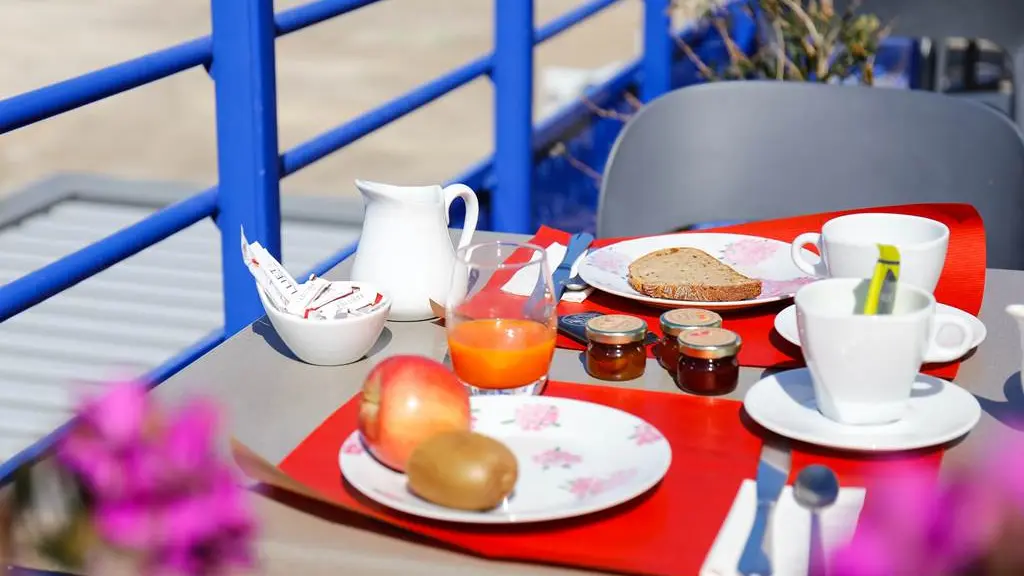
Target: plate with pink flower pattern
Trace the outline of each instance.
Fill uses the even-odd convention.
[[[750,307],[791,298],[800,287],[817,279],[802,272],[792,261],[791,244],[763,237],[720,233],[683,233],[639,238],[620,242],[590,251],[578,267],[578,274],[584,282],[601,291],[664,308],[693,307],[724,310]],[[693,248],[702,250],[743,275],[762,281],[761,295],[748,300],[716,302],[689,301],[650,297],[635,290],[629,283],[629,264],[652,252],[669,248]],[[816,256],[805,249],[812,262]]]
[[[412,515],[445,521],[480,524],[517,524],[571,518],[607,509],[634,499],[654,487],[667,473],[672,457],[670,444],[656,427],[633,415],[604,405],[564,398],[536,396],[473,396],[471,402],[474,431],[501,441],[514,453],[518,464],[518,478],[512,494],[495,510],[471,512],[441,507],[418,497],[407,488],[406,476],[379,463],[365,448],[356,430],[343,443],[338,456],[343,477],[359,492],[382,505]]]

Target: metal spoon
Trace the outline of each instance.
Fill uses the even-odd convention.
[[[793,488],[794,498],[799,505],[811,513],[811,531],[808,573],[814,575],[824,574],[824,549],[821,532],[820,513],[825,509],[834,504],[839,494],[839,481],[833,470],[826,466],[818,465],[811,465],[802,469],[796,477]]]
[[[580,264],[587,255],[589,251],[584,251],[573,264],[570,271],[570,278],[565,285],[566,289],[570,291],[581,291],[586,289],[587,285],[581,278],[578,273],[578,268]]]

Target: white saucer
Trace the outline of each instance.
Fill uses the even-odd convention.
[[[744,398],[744,408],[752,419],[768,430],[789,438],[816,445],[844,450],[876,452],[910,450],[942,444],[967,434],[977,423],[981,414],[980,405],[971,393],[950,382],[923,374],[918,374],[906,416],[896,423],[873,426],[857,426],[840,424],[823,416],[817,408],[810,373],[807,369],[796,369],[769,376],[754,384]]]
[[[797,322],[796,305],[791,305],[778,313],[775,318],[774,323],[775,330],[786,340],[795,345],[800,346]],[[987,333],[985,325],[976,317],[964,311],[954,307],[939,303],[936,309],[936,314],[947,314],[957,316],[964,319],[971,326],[972,336],[971,350],[975,348],[985,340]],[[925,363],[947,362],[951,360],[942,355],[939,351],[930,349],[925,355]],[[954,344],[959,341],[959,335],[955,335],[953,340]]]

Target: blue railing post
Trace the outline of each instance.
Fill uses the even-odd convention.
[[[534,0],[495,0],[493,83],[495,96],[495,149],[494,168],[497,186],[492,199],[490,221],[496,231],[526,233],[531,231],[531,213],[533,69],[534,27]]]
[[[646,103],[671,90],[671,80],[672,58],[674,49],[671,30],[670,0],[645,0],[644,28],[643,33],[643,76],[641,90],[641,100]]]
[[[276,257],[281,257],[278,141],[277,132],[274,42],[275,38],[273,0],[247,0],[241,1],[211,0],[213,40],[213,57],[211,73],[215,81],[216,96],[219,182],[217,223],[221,231],[223,285],[226,335],[232,335],[263,314],[254,283],[241,259],[239,231],[243,225],[249,241],[257,240]]]

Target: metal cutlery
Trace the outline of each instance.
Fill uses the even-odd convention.
[[[802,469],[795,479],[793,489],[794,498],[799,505],[810,512],[811,518],[811,530],[808,569],[808,574],[823,574],[825,567],[825,557],[824,546],[821,531],[821,522],[820,515],[823,510],[834,504],[838,497],[840,488],[837,476],[830,467],[819,465],[811,465]]]
[[[580,233],[572,236],[569,241],[565,255],[557,268],[552,273],[555,301],[558,302],[566,289],[575,290],[581,290],[585,288],[585,284],[580,288],[570,287],[570,285],[575,286],[581,283],[575,270],[579,262],[594,240],[594,236],[588,233]]]
[[[566,284],[566,289],[570,291],[580,291],[585,290],[588,286],[582,279],[579,274],[578,271],[579,266],[588,253],[586,249],[575,261],[572,265],[570,272],[570,277]]]
[[[587,249],[594,239],[589,233],[579,233],[572,236],[569,240],[565,254],[556,269],[552,271],[553,295],[554,304],[556,307],[566,289],[566,284],[569,279],[572,265],[581,254]],[[535,315],[543,303],[547,285],[539,276],[536,284],[524,307],[528,315]]]
[[[774,446],[765,441],[762,449],[755,482],[756,486],[757,505],[754,522],[738,563],[738,572],[744,576],[772,576],[773,572],[771,559],[765,549],[769,546],[771,533],[770,524],[771,513],[785,485],[789,473],[791,457],[788,447]]]

